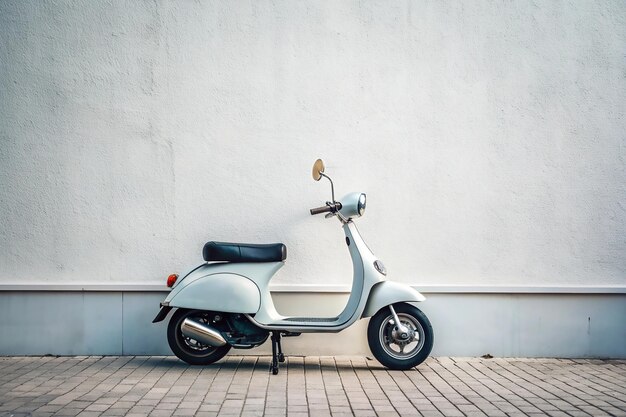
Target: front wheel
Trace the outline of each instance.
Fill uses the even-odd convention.
[[[215,347],[203,344],[182,334],[181,329],[181,325],[186,318],[190,318],[197,322],[209,325],[211,324],[211,316],[216,314],[205,311],[178,309],[171,318],[168,325],[167,334],[168,342],[171,349],[178,358],[191,365],[207,365],[216,362],[227,354],[231,347],[229,344],[219,347]]]
[[[398,334],[397,327],[389,307],[385,307],[378,311],[370,320],[368,327],[368,343],[371,351],[379,362],[390,369],[399,370],[405,370],[415,367],[424,361],[432,350],[434,339],[433,329],[426,315],[413,305],[402,303],[393,305],[400,322],[409,329],[408,337],[403,338]]]

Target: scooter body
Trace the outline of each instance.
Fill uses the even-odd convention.
[[[294,332],[338,332],[348,327],[361,318],[371,317],[381,308],[399,302],[420,302],[425,300],[424,296],[409,286],[403,284],[387,281],[385,276],[375,268],[375,262],[380,262],[368,248],[358,232],[354,223],[350,221],[343,225],[349,251],[352,259],[354,275],[349,299],[343,311],[337,317],[286,317],[279,314],[275,308],[270,292],[270,281],[277,271],[283,266],[284,262],[234,263],[205,263],[193,269],[177,283],[162,304],[171,307],[245,314],[250,321],[259,327],[270,330],[280,330]]]
[[[363,214],[365,206],[365,194],[353,193],[336,202],[332,186],[333,201],[320,208],[310,210],[311,214],[328,213],[326,217],[336,217],[340,220],[345,236],[345,241],[352,260],[353,274],[352,287],[346,306],[340,314],[334,317],[313,317],[283,316],[276,311],[270,292],[270,280],[284,264],[287,250],[282,244],[264,245],[252,245],[208,242],[203,252],[206,262],[194,268],[180,278],[173,275],[172,290],[161,304],[162,308],[153,322],[162,321],[173,307],[177,309],[168,329],[168,340],[173,351],[186,362],[197,364],[206,364],[221,358],[230,347],[249,348],[263,343],[271,333],[273,350],[272,372],[278,373],[278,362],[284,358],[280,344],[280,336],[296,336],[302,333],[340,332],[361,319],[379,315],[385,318],[371,321],[382,321],[375,330],[368,331],[368,340],[375,356],[381,361],[371,343],[377,344],[384,364],[393,369],[405,369],[410,364],[414,366],[426,358],[432,347],[432,327],[421,311],[407,303],[423,302],[426,297],[407,285],[387,280],[385,267],[370,250],[359,233],[353,219]],[[414,344],[418,337],[420,350],[408,358],[404,358],[404,347]],[[410,318],[403,320],[394,309],[394,305],[409,312],[400,313]],[[314,178],[319,179],[323,175],[323,163],[318,178],[314,167]],[[209,352],[204,359],[195,356],[203,356],[205,350]],[[389,346],[385,355],[384,344]]]

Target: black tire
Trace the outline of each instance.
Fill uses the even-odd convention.
[[[406,303],[394,304],[394,308],[401,323],[411,328],[413,336],[410,343],[403,342],[404,347],[400,346],[392,336],[392,332],[395,327],[392,323],[393,317],[388,305],[381,309],[371,318],[368,327],[368,343],[371,351],[377,360],[387,368],[395,370],[405,370],[413,368],[423,362],[431,352],[434,340],[434,333],[430,322],[424,313],[414,306]],[[410,348],[408,352],[404,352],[404,348]],[[396,345],[395,349],[390,345]]]
[[[171,318],[168,325],[167,334],[168,342],[171,349],[178,358],[191,365],[206,365],[211,364],[221,359],[228,353],[231,348],[229,344],[219,347],[206,346],[200,343],[184,337],[180,329],[184,318],[192,317],[199,322],[208,322],[208,317],[210,313],[198,310],[194,310],[178,309]]]

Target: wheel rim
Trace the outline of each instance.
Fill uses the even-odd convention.
[[[188,318],[203,324],[210,325],[210,318],[207,313],[197,312],[191,312],[181,317],[178,322],[176,328],[176,341],[179,347],[189,354],[195,356],[199,356],[203,357],[209,355],[214,352],[217,348],[212,346],[203,344],[196,340],[182,334],[181,327],[183,321]]]
[[[379,341],[385,352],[394,359],[403,360],[409,359],[415,356],[421,351],[424,346],[425,340],[425,332],[420,322],[414,317],[405,313],[397,313],[398,317],[401,323],[409,329],[409,338],[403,341],[397,334],[397,327],[391,314],[382,322],[379,331]]]

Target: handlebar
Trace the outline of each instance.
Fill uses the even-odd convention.
[[[323,207],[319,207],[310,209],[310,211],[311,215],[315,215],[331,211],[331,207],[329,206],[321,206]]]
[[[310,209],[310,211],[311,215],[315,215],[323,213],[330,212],[334,213],[336,212],[342,208],[342,204],[339,202],[332,203],[330,202],[326,202],[328,203],[324,206],[319,207]]]

